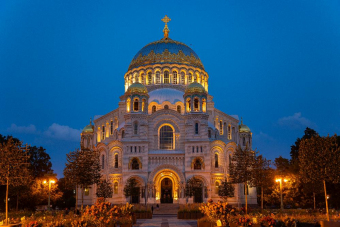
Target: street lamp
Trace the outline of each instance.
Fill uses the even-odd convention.
[[[46,179],[43,183],[45,184],[48,183],[49,184],[48,197],[48,210],[50,210],[50,196],[51,188],[51,184],[54,184],[55,182],[55,180],[49,179],[47,183]]]
[[[285,209],[284,208],[283,204],[282,191],[282,181],[287,182],[288,180],[284,178],[280,177],[281,178],[276,178],[276,182],[280,182],[280,190],[281,204],[281,210]]]

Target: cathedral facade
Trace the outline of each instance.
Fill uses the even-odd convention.
[[[120,98],[118,108],[96,119],[84,128],[81,134],[81,147],[96,150],[100,153],[100,160],[103,178],[112,182],[113,188],[113,196],[107,200],[113,204],[124,203],[131,200],[135,203],[149,204],[166,203],[177,203],[177,204],[206,202],[210,198],[216,201],[220,199],[217,190],[223,179],[228,176],[228,167],[234,151],[239,144],[243,147],[247,144],[251,149],[252,141],[252,134],[248,126],[239,123],[238,116],[228,114],[216,109],[212,97],[208,91],[209,76],[197,54],[185,44],[168,38],[169,31],[166,23],[164,30],[164,38],[144,46],[133,58],[127,71],[124,76],[125,82],[125,92]],[[124,187],[129,178],[134,178],[138,183],[139,195],[132,198],[125,198],[123,191]],[[235,185],[235,197],[227,199],[229,203],[240,206],[245,203],[245,189],[243,184]],[[185,192],[186,181],[193,179],[202,186],[200,191],[195,193],[192,197],[186,199]],[[84,204],[92,204],[96,202],[96,185],[85,189]],[[255,188],[248,188],[248,204],[257,204]]]

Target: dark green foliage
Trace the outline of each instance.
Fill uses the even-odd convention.
[[[239,145],[232,156],[231,164],[229,166],[229,173],[231,178],[231,182],[234,183],[243,183],[245,188],[248,188],[248,184],[253,186],[254,180],[254,172],[256,152],[249,149],[248,144],[243,150],[240,145]],[[246,202],[245,208],[247,214],[247,193],[245,193],[245,204]]]
[[[193,177],[188,180],[187,180],[185,188],[185,196],[187,197],[191,197],[195,195],[197,193],[201,192],[203,188],[203,184],[202,181],[195,177]]]
[[[226,202],[228,197],[229,198],[234,197],[234,193],[235,189],[232,183],[228,182],[226,177],[224,180],[225,181],[222,181],[218,188],[218,195]]]
[[[125,185],[123,190],[125,197],[129,197],[131,198],[133,196],[137,196],[139,195],[139,191],[140,191],[138,186],[138,182],[133,178],[129,178],[131,179],[128,179],[126,185]]]
[[[46,174],[50,173],[52,170],[52,164],[50,161],[50,156],[46,153],[44,148],[42,147],[38,147],[35,146],[27,148],[29,149],[29,158],[30,166],[29,168],[31,172],[34,179],[43,177]]]
[[[95,151],[89,150],[75,150],[67,154],[67,161],[66,166],[64,170],[64,175],[69,184],[73,184],[81,188],[82,207],[83,209],[83,196],[85,188],[87,188],[92,185],[99,183],[101,175],[100,170],[101,170],[100,166],[99,153]]]
[[[111,198],[113,194],[113,190],[111,182],[110,182],[105,179],[100,181],[97,186],[97,190],[96,194],[98,198],[99,197],[104,198],[104,202],[106,198]]]

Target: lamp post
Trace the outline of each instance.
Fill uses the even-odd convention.
[[[284,178],[280,177],[281,178],[276,178],[276,182],[280,182],[280,191],[281,205],[281,210],[285,209],[284,208],[283,204],[282,189],[282,181],[287,182],[288,180]]]
[[[48,195],[48,210],[50,210],[50,196],[51,188],[51,184],[54,184],[55,182],[55,180],[49,179],[48,181],[49,186]],[[46,184],[47,182],[46,180],[42,183]]]

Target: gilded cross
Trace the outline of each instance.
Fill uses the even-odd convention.
[[[164,34],[164,38],[167,39],[168,39],[168,35],[170,30],[169,29],[167,25],[167,23],[171,21],[171,20],[166,14],[165,16],[162,20],[165,24],[165,26],[163,30]]]
[[[166,14],[165,16],[162,20],[165,24],[166,26],[167,24],[167,23],[171,21],[171,20]]]

